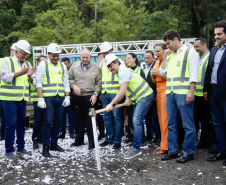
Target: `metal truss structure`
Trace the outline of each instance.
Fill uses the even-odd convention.
[[[154,50],[154,45],[158,40],[145,40],[141,41],[135,41],[115,42],[111,42],[113,48],[113,52],[124,52],[129,51],[127,52],[137,51],[141,51]],[[91,43],[87,44],[74,44],[64,45],[60,45],[60,47],[62,51],[61,55],[69,55],[78,54],[85,48],[89,49],[91,52],[92,53],[99,53],[100,51],[99,46],[102,44],[100,43]],[[33,65],[35,65],[35,59],[41,54],[47,56],[47,46],[34,46],[33,49]],[[186,43],[191,43],[193,44],[195,40],[195,38],[184,38],[180,40],[183,44]]]

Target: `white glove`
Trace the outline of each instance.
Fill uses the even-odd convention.
[[[38,102],[37,106],[43,109],[46,108],[46,104],[44,98],[38,98]]]
[[[66,96],[64,101],[62,105],[65,107],[69,106],[70,104],[70,96]]]

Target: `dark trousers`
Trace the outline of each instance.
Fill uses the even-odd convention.
[[[201,122],[201,129],[200,142],[209,142],[212,144],[216,144],[216,136],[214,127],[212,123],[210,110],[210,106],[209,101],[205,101],[204,97],[202,96],[196,96],[195,100],[194,109],[194,119],[196,126],[196,135],[198,134],[199,130],[199,122]]]
[[[153,102],[153,103],[149,109],[145,117],[146,123],[147,136],[148,135],[154,136],[153,135],[155,132],[155,137],[160,138],[161,138],[161,135],[159,123],[157,109],[156,102]]]
[[[96,120],[98,127],[100,135],[104,135],[105,133],[104,123],[102,114],[97,114],[96,116]],[[102,103],[100,99],[99,98],[98,96],[97,99],[97,100],[94,106],[95,106],[95,109],[98,110],[103,108],[102,105]]]
[[[64,102],[64,97],[61,97],[57,95],[58,96],[50,97],[45,97],[46,107],[43,111],[44,125],[43,124],[42,135],[42,139],[43,147],[47,146],[48,147],[51,143],[51,146],[56,146],[57,144],[60,127],[60,125],[62,121],[63,109],[65,108],[62,106],[63,100]],[[51,138],[51,142],[50,140]]]
[[[0,138],[4,138],[5,136],[5,124],[4,115],[3,102],[4,101],[0,100],[0,114],[1,118],[0,129]]]
[[[25,115],[26,117],[26,101],[22,100],[23,101],[3,101],[4,114],[5,118],[5,129],[6,127],[5,136],[5,143],[6,153],[14,152],[14,146],[15,134],[15,130],[17,130],[17,139],[16,144],[17,142],[17,147],[19,150],[23,150],[24,148],[25,143],[24,138],[25,134],[26,120]]]
[[[42,135],[43,119],[43,109],[42,109],[39,107],[37,105],[38,102],[33,102],[34,110],[34,116],[33,129],[32,138],[33,142],[35,140],[42,141]]]
[[[71,109],[71,105],[67,107],[64,107],[62,122],[61,124],[60,131],[61,134],[64,135],[66,134],[66,124],[67,118],[66,120],[66,115],[68,115],[69,129],[69,133],[70,135],[74,135],[75,131],[75,123]]]
[[[71,97],[71,108],[74,119],[76,121],[75,130],[75,136],[76,134],[75,142],[78,144],[83,144],[84,140],[84,134],[85,122],[86,122],[87,131],[88,141],[89,139],[89,144],[94,144],[93,132],[92,125],[91,117],[89,115],[89,109],[92,108],[93,108],[90,101],[91,95],[85,96],[79,96],[72,94]]]
[[[214,126],[216,134],[218,150],[219,153],[226,154],[226,101],[220,100],[218,97],[217,89],[211,89],[210,96],[210,108],[212,119]]]

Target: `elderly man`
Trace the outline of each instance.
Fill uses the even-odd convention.
[[[30,87],[30,94],[31,102],[33,102],[34,110],[34,115],[33,130],[32,137],[33,145],[33,149],[38,149],[39,147],[38,143],[42,143],[42,135],[43,117],[43,109],[37,106],[38,102],[38,94],[36,88],[36,74],[34,74],[32,75],[33,79],[33,86]],[[37,61],[37,65],[39,65],[41,61],[45,61],[47,60],[46,56],[42,55],[41,55],[35,60]]]
[[[73,118],[73,115],[71,109],[71,105],[68,105],[70,106],[64,108],[63,117],[60,129],[60,134],[58,138],[64,139],[65,138],[66,130],[66,115],[68,115],[69,129],[69,134],[71,139],[75,139],[75,122]],[[62,63],[64,63],[65,64],[68,71],[69,71],[70,67],[71,67],[71,63],[69,58],[65,57],[63,58],[62,59]]]
[[[26,111],[26,103],[29,99],[29,82],[33,83],[33,78],[30,76],[36,72],[36,68],[31,68],[29,63],[26,60],[26,59],[30,53],[30,45],[26,40],[21,40],[16,43],[15,49],[15,53],[14,57],[6,57],[3,61],[1,67],[1,90],[0,88],[1,95],[1,99],[3,102],[4,113],[5,119],[5,126],[6,130],[5,137],[5,144],[6,152],[5,157],[9,159],[15,159],[14,151],[15,129],[17,132],[17,154],[31,154],[24,147],[25,143],[24,138],[25,134],[26,118],[25,119]]]
[[[49,60],[40,63],[36,74],[37,82],[36,86],[38,94],[38,104],[37,106],[43,109],[43,115],[44,123],[42,131],[42,138],[43,148],[42,155],[45,157],[50,157],[49,150],[54,151],[64,152],[64,149],[57,144],[60,127],[62,121],[62,117],[64,108],[70,105],[70,90],[69,85],[68,72],[65,65],[59,61],[59,54],[61,51],[58,45],[54,43],[48,45],[47,49]]]
[[[87,49],[83,49],[80,54],[81,61],[74,63],[71,67],[69,71],[69,75],[70,87],[74,90],[71,96],[71,100],[72,104],[71,107],[74,118],[76,120],[75,131],[75,142],[70,145],[73,146],[78,146],[84,144],[84,132],[85,122],[86,122],[88,141],[89,139],[89,145],[88,149],[91,150],[95,147],[94,144],[92,125],[91,119],[89,115],[89,109],[93,107],[96,102],[101,86],[101,72],[98,65],[94,63],[90,62],[91,56],[91,52]]]

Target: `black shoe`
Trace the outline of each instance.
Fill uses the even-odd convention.
[[[163,158],[160,159],[163,160],[169,160],[174,159],[179,157],[178,154],[179,153],[173,154],[169,153]]]
[[[207,142],[201,142],[199,141],[196,146],[196,149],[208,148],[209,147],[209,143]]]
[[[71,134],[70,137],[71,139],[75,139],[75,135],[73,134]]]
[[[100,139],[105,138],[105,134],[99,134],[98,139],[98,140],[102,140]]]
[[[212,145],[210,149],[208,151],[209,154],[217,154],[218,153],[218,149],[216,144],[215,144],[213,145]]]
[[[161,139],[156,137],[155,137],[153,141],[151,142],[156,143],[160,143],[161,141]]]
[[[65,135],[61,134],[58,136],[58,138],[65,139]]]
[[[100,144],[101,147],[105,147],[105,146],[113,144],[113,142],[109,142],[105,140],[104,142]]]
[[[55,146],[50,146],[50,151],[55,151],[64,152],[65,150],[59,146],[57,145]]]
[[[49,148],[50,147],[45,146],[47,147],[43,147],[42,156],[45,157],[50,157]]]
[[[226,159],[223,163],[223,165],[226,165]]]
[[[131,133],[127,133],[126,135],[126,139],[127,138],[131,137],[132,134]]]
[[[146,137],[146,141],[151,141],[153,138],[153,136],[151,135],[147,135]]]
[[[193,156],[188,154],[184,154],[183,156],[178,159],[175,160],[179,163],[185,163],[193,159]]]
[[[113,147],[113,149],[120,149],[121,145],[122,144],[116,143],[115,143]]]
[[[92,150],[96,147],[95,146],[94,144],[89,144],[88,150]]]
[[[84,144],[79,144],[75,142],[71,144],[70,147],[74,147],[83,145]]]
[[[215,155],[216,156],[210,157],[206,160],[209,162],[214,162],[222,159],[226,159],[226,154],[223,154],[219,153]]]
[[[129,134],[129,137],[124,140],[124,143],[128,143],[133,142],[134,136],[134,134]]]

